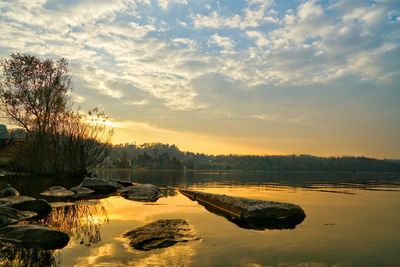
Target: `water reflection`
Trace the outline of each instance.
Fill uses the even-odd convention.
[[[101,224],[109,222],[106,210],[103,203],[95,199],[90,201],[82,201],[74,203],[52,203],[53,208],[51,213],[45,218],[36,222],[38,224],[62,231],[68,234],[71,238],[75,238],[80,244],[89,247],[94,244],[101,243]],[[4,243],[0,243],[0,266],[57,266],[61,264],[60,255],[59,251],[35,249],[27,249],[13,245]]]
[[[365,190],[375,190],[400,191],[400,173],[373,173],[329,172],[301,172],[267,171],[233,171],[229,172],[207,171],[182,171],[156,170],[138,171],[127,169],[98,169],[96,171],[100,177],[125,180],[130,182],[149,183],[160,186],[175,186],[184,187],[197,185],[202,187],[215,186],[215,185],[222,186],[242,185],[287,187],[296,188],[304,188],[312,190],[317,190],[321,187],[326,188],[328,187],[339,192],[347,188]]]
[[[52,266],[56,266],[60,265],[60,255],[58,251],[45,250],[37,249],[27,249],[10,244],[0,243],[0,266],[5,266],[22,267],[29,266],[33,267]]]
[[[19,191],[20,195],[29,196],[37,198],[43,198],[43,196],[39,194],[52,186],[62,186],[66,188],[70,188],[77,185],[82,181],[82,177],[64,177],[60,179],[60,177],[42,176],[17,175],[16,175],[7,175],[0,178],[0,185],[9,184]]]
[[[93,248],[88,256],[78,258],[76,261],[75,266],[83,267],[96,266],[169,266],[190,266],[194,263],[192,258],[196,255],[197,249],[196,244],[188,244],[190,243],[181,244],[166,248],[150,251],[151,252],[135,251],[124,247],[118,243],[113,244],[105,244],[99,247]]]
[[[178,194],[178,189],[175,187],[168,186],[164,188],[163,187],[161,191],[162,197],[167,197],[165,198],[175,196]]]
[[[107,215],[106,209],[101,202],[92,200],[90,201],[71,203],[67,203],[53,206],[53,209],[49,216],[41,221],[42,225],[62,231],[67,233],[78,240],[80,244],[88,247],[92,245],[101,242],[101,235],[100,228],[103,223],[108,223],[109,219]]]
[[[400,174],[375,174],[305,173],[243,172],[234,173],[170,172],[132,172],[128,170],[107,170],[102,172],[101,176],[142,183],[149,183],[166,188],[165,198],[160,198],[155,204],[147,205],[114,196],[107,199],[73,203],[56,207],[54,212],[43,223],[67,232],[72,236],[70,244],[60,251],[51,252],[24,250],[0,246],[0,266],[54,266],[58,265],[73,266],[211,266],[219,265],[230,266],[347,266],[397,266],[400,261],[400,256],[398,252],[400,231],[398,225],[400,221],[399,211]],[[255,231],[240,228],[220,216],[216,216],[180,194],[176,195],[175,187],[185,185],[212,193],[299,204],[307,214],[307,219],[292,231]],[[129,249],[125,240],[119,240],[123,233],[155,220],[178,218],[189,220],[203,241],[147,252],[136,252]],[[9,183],[24,195],[40,197],[39,193],[53,185],[61,185],[68,188],[81,182],[56,178],[36,179],[20,177],[16,179],[1,177],[1,182]]]

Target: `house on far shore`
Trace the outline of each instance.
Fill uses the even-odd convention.
[[[4,145],[11,142],[16,142],[25,141],[27,137],[27,134],[25,130],[24,129],[16,128],[8,130],[6,125],[4,124],[0,124],[0,145]]]
[[[6,125],[2,124],[0,124],[0,145],[4,145],[5,144],[10,140],[10,136],[8,131]]]
[[[25,141],[27,137],[27,134],[25,130],[20,128],[14,128],[9,130],[10,139],[13,141]]]

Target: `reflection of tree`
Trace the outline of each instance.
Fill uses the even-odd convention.
[[[101,224],[109,221],[107,215],[105,207],[99,201],[87,201],[74,203],[62,206],[54,207],[48,217],[39,221],[41,225],[60,230],[79,240],[81,245],[90,246],[101,241],[100,228]],[[0,266],[39,266],[58,266],[61,264],[59,251],[35,249],[27,249],[15,245],[4,243],[0,243]]]
[[[34,267],[45,266],[56,266],[60,265],[60,256],[59,252],[49,250],[33,249],[28,249],[16,246],[11,244],[1,243],[0,246],[0,266],[11,266],[15,267],[24,266],[30,266]]]
[[[109,222],[105,207],[96,201],[89,201],[91,202],[76,203],[72,205],[68,205],[57,207],[53,207],[53,209],[49,216],[42,220],[42,224],[51,228],[54,228],[67,233],[72,237],[75,237],[81,244],[89,247],[93,244],[99,243],[101,240],[100,228],[102,223]]]
[[[176,188],[174,187],[166,186],[168,187],[162,188],[161,193],[163,197],[165,197],[176,196],[178,192]]]

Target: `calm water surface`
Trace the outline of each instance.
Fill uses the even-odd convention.
[[[154,203],[144,203],[127,200],[116,196],[96,200],[82,201],[70,206],[56,207],[50,216],[40,223],[68,232],[72,238],[68,246],[61,250],[49,252],[37,251],[23,251],[13,248],[14,257],[13,263],[22,265],[40,260],[45,264],[56,266],[400,266],[400,174],[298,173],[245,172],[229,173],[207,172],[147,172],[135,173],[128,170],[98,170],[99,176],[144,183],[149,183],[170,188],[167,195]],[[186,187],[196,190],[242,197],[295,203],[301,206],[307,215],[306,219],[293,230],[267,230],[263,231],[243,229],[222,217],[212,213],[174,190],[177,187]],[[172,247],[144,252],[131,249],[121,234],[158,219],[172,219],[179,218],[188,220],[202,240],[178,244]],[[74,186],[80,182],[73,179],[62,182],[58,179],[42,178],[40,184],[36,179],[20,177],[2,177],[4,182],[13,184],[22,194],[37,196],[43,190],[52,185]],[[1,260],[5,261],[5,251],[3,247]]]

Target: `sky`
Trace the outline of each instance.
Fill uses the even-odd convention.
[[[115,130],[113,143],[129,143],[158,142],[176,144],[181,150],[216,154],[307,154],[327,156],[359,155],[382,158],[400,158],[400,0],[340,0],[336,1],[296,0],[111,0],[0,0],[0,57],[4,58],[17,51],[33,54],[44,58],[66,58],[69,63],[75,104],[83,109],[99,107],[107,113]]]

